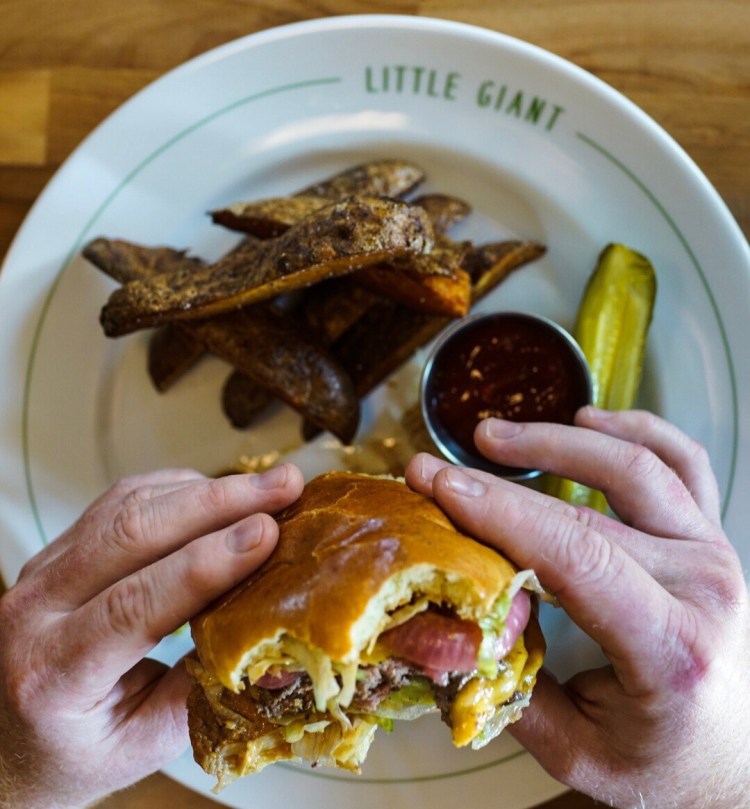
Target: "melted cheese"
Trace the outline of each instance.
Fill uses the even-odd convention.
[[[519,684],[525,669],[528,656],[522,634],[513,648],[500,665],[497,677],[493,679],[477,676],[468,681],[458,693],[451,709],[451,726],[454,745],[460,747],[469,744],[482,730],[487,721],[491,718],[498,706],[508,701],[519,688]]]

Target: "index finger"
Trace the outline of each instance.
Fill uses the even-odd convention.
[[[194,481],[164,491],[150,487],[146,490],[134,489],[121,501],[115,501],[105,513],[95,512],[74,544],[70,545],[51,565],[37,573],[38,585],[57,609],[72,609],[84,603],[115,582],[164,557],[196,538],[232,524],[257,511],[275,513],[298,497],[304,484],[301,473],[293,465],[283,464],[260,475],[238,475]]]
[[[588,525],[585,510],[571,510],[567,515],[543,506],[521,486],[497,479],[491,480],[454,466],[439,470],[432,481],[432,492],[438,503],[463,530],[501,551],[520,567],[534,569],[544,586],[550,589],[574,621],[602,647],[624,686],[637,693],[650,693],[658,686],[661,665],[665,665],[664,640],[679,603],[619,546]]]

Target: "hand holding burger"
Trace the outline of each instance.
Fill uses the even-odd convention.
[[[303,488],[299,470],[284,465],[261,476],[237,475],[212,481],[191,470],[165,470],[122,480],[93,503],[71,528],[26,564],[17,583],[0,598],[0,805],[5,809],[78,809],[157,770],[182,753],[188,743],[185,703],[190,684],[182,662],[171,669],[146,657],[157,642],[262,564],[276,542],[276,525],[271,516],[294,500]]]
[[[721,528],[718,488],[705,451],[673,426],[646,412],[604,412],[584,407],[572,427],[487,421],[478,427],[474,440],[486,456],[508,465],[546,469],[603,490],[621,522],[474,471],[457,469],[429,456],[418,456],[407,469],[407,481],[417,490],[432,495],[458,525],[525,566],[533,567],[574,621],[601,646],[611,665],[605,668],[581,672],[563,685],[541,672],[531,703],[520,720],[509,729],[555,778],[618,809],[681,807],[693,809],[739,809],[748,805],[750,790],[750,615],[748,591],[741,564]]]

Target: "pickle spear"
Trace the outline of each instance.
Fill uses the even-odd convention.
[[[574,335],[588,361],[592,380],[592,403],[599,408],[611,410],[628,409],[635,405],[641,377],[645,347],[656,295],[656,276],[653,266],[647,258],[622,244],[612,243],[605,247],[585,288],[577,315]],[[585,505],[603,512],[607,507],[606,499],[602,493],[572,481],[552,476],[546,491],[564,500],[579,505]]]

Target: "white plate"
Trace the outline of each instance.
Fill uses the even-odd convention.
[[[0,561],[6,580],[14,580],[22,563],[69,524],[104,487],[124,473],[165,465],[189,464],[211,473],[241,455],[271,449],[297,422],[279,413],[263,429],[241,434],[230,429],[221,415],[218,392],[227,370],[218,362],[206,362],[164,397],[152,392],[144,371],[145,335],[107,341],[96,318],[112,284],[78,257],[81,246],[97,234],[190,248],[210,259],[228,247],[233,237],[210,224],[204,212],[232,200],[285,193],[371,156],[412,158],[428,171],[430,188],[456,193],[469,201],[476,212],[457,234],[483,241],[508,235],[541,240],[550,247],[546,258],[512,276],[484,306],[529,309],[569,325],[599,250],[609,241],[622,241],[650,256],[659,275],[658,299],[649,345],[643,402],[701,440],[711,453],[721,487],[726,525],[748,565],[750,501],[741,495],[750,480],[750,358],[744,349],[750,300],[749,247],[721,200],[693,163],[655,123],[621,96],[585,72],[539,49],[495,33],[446,22],[405,17],[363,16],[325,19],[264,32],[216,49],[171,72],[129,101],[90,136],[59,171],[27,218],[0,274],[0,406],[2,458],[0,465]],[[292,801],[296,806],[493,807],[501,793],[505,809],[530,807],[562,791],[507,737],[478,753],[452,750],[440,725],[426,718],[376,742],[360,779],[280,765],[226,789],[219,799],[227,805],[274,809]],[[563,675],[585,664],[593,651],[559,615],[544,615],[552,666]],[[205,793],[211,782],[187,756],[167,770],[174,778]],[[308,475],[339,460],[338,454],[319,445],[299,457]],[[368,408],[363,430],[370,430],[382,405],[400,407],[391,391]]]

